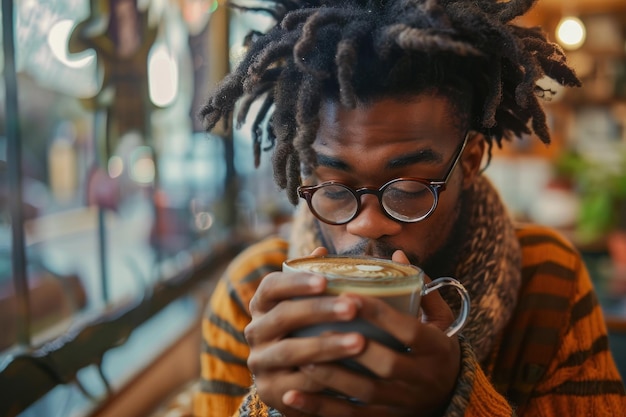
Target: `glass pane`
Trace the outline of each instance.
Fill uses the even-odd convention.
[[[211,1],[186,1],[176,2],[121,0],[53,0],[44,2],[25,0],[15,2],[15,41],[19,103],[19,125],[21,130],[23,199],[31,314],[31,330],[34,346],[52,339],[78,323],[98,316],[103,310],[144,296],[154,284],[186,270],[210,253],[212,244],[225,239],[228,232],[223,223],[226,173],[224,141],[220,137],[204,133],[195,115],[208,89],[208,45],[211,13],[216,5]],[[0,305],[3,321],[16,323],[10,255],[11,239],[6,172],[6,125],[4,110],[0,116],[0,187],[3,204],[0,219]],[[8,354],[15,337],[0,342],[0,356]],[[91,11],[90,4],[106,7]]]

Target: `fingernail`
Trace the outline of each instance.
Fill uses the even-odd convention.
[[[320,276],[316,275],[312,275],[308,280],[308,284],[310,288],[315,289],[320,289],[323,284],[324,278]]]
[[[350,307],[348,303],[344,301],[336,301],[333,305],[333,310],[336,314],[343,315],[349,312]]]
[[[283,403],[290,406],[294,407],[298,407],[302,405],[302,403],[299,398],[296,391],[292,390],[291,390],[282,395],[282,399]]]
[[[354,303],[358,309],[362,308],[362,302],[360,298],[359,297],[347,295],[346,297],[350,299],[352,303]]]
[[[340,344],[345,347],[355,347],[359,342],[359,338],[357,335],[353,334],[349,334],[344,336],[341,338]]]

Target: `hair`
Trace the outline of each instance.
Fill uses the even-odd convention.
[[[536,0],[266,0],[251,6],[231,4],[234,8],[270,14],[277,23],[265,33],[252,31],[246,38],[246,52],[237,67],[218,86],[199,113],[209,131],[222,119],[228,128],[237,104],[236,122],[238,127],[245,121],[253,102],[260,100],[261,104],[252,125],[255,166],[259,164],[261,151],[274,148],[273,163],[275,181],[287,194],[292,204],[297,204],[297,189],[301,176],[309,176],[316,165],[317,158],[312,146],[317,134],[320,106],[326,100],[334,100],[349,108],[383,98],[405,99],[427,92],[439,93],[449,99],[462,123],[484,135],[490,155],[494,142],[500,147],[503,140],[534,133],[544,144],[550,142],[545,113],[539,100],[549,92],[537,86],[537,80],[546,76],[565,86],[579,86],[580,82],[568,64],[561,48],[548,40],[540,29],[517,26],[511,22],[531,8]]]

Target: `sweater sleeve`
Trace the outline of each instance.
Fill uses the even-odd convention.
[[[623,415],[626,409],[626,395],[624,386],[610,350],[607,330],[602,311],[587,271],[579,257],[579,264],[577,270],[577,284],[567,330],[555,357],[546,372],[546,376],[538,385],[524,411],[524,415],[548,417],[573,416],[592,416],[605,417]]]
[[[509,404],[508,399],[494,387],[477,362],[469,343],[461,340],[462,356],[461,374],[451,401],[444,416],[449,417],[463,416],[472,417],[502,417],[507,416],[536,417],[588,416],[606,417],[620,415],[626,410],[626,396],[623,384],[609,348],[607,332],[603,316],[587,271],[580,259],[576,269],[576,285],[569,313],[569,322],[553,358],[550,362],[543,377],[536,385],[532,391],[527,402],[518,407]]]
[[[253,381],[247,366],[247,358],[249,354],[249,347],[244,336],[244,330],[250,319],[248,305],[259,283],[268,273],[279,270],[286,255],[287,244],[279,238],[270,238],[247,249],[234,259],[214,290],[202,322],[201,372],[200,389],[194,399],[194,415],[200,417],[219,417],[236,416],[243,400],[249,392]]]
[[[228,280],[221,280],[214,291],[207,313],[203,319],[202,326],[201,370],[200,391],[194,400],[194,415],[203,417],[220,416],[226,417],[234,414],[252,382],[246,362],[249,350],[244,338],[243,331],[248,320],[244,310],[230,299],[227,288]]]
[[[459,417],[463,416],[474,417],[508,417],[515,416],[514,410],[507,401],[492,385],[483,371],[477,359],[469,342],[460,336],[461,352],[461,369],[459,378],[452,397],[443,417]]]

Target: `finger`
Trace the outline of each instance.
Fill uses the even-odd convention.
[[[323,384],[334,392],[341,393],[350,398],[356,399],[361,403],[370,405],[383,404],[397,406],[407,406],[410,402],[414,395],[405,388],[409,385],[395,383],[390,381],[376,378],[363,374],[352,371],[341,365],[335,364],[310,364],[301,368],[301,371],[317,384]]]
[[[281,411],[285,415],[286,408],[281,399],[285,392],[296,389],[305,392],[320,392],[326,388],[323,384],[319,385],[313,380],[305,374],[299,371],[287,370],[283,370],[276,372],[271,372],[259,374],[255,374],[255,389],[264,404]],[[297,412],[289,412],[288,416],[300,416],[305,414]]]
[[[311,256],[324,256],[328,254],[328,250],[326,248],[322,247],[317,247],[316,250],[315,248],[311,254]]]
[[[273,272],[264,277],[252,298],[249,307],[249,311],[253,314],[257,312],[266,312],[275,306],[277,302],[285,299],[322,293],[326,287],[326,280],[322,277],[318,275],[301,272],[295,273]],[[312,256],[322,256],[327,254],[328,250],[323,247],[318,247],[312,251]]]
[[[322,276],[305,273],[292,273],[274,272],[269,274],[261,281],[250,302],[249,307],[251,315],[262,314],[272,309],[281,301],[294,298],[319,294],[323,293],[326,287],[326,281]]]
[[[423,320],[434,325],[443,331],[445,331],[455,318],[449,306],[438,291],[433,291],[421,299],[421,307],[423,315]],[[405,253],[401,250],[396,250],[391,257],[393,261],[405,264],[411,264]],[[431,282],[431,278],[424,274],[424,279],[425,283]]]
[[[292,389],[296,389],[305,392],[320,392],[326,388],[326,384],[318,382],[311,378],[305,373],[298,371],[289,370],[289,371],[282,370],[277,372],[268,372],[255,374],[255,388],[260,397],[271,398],[279,397],[287,391]]]
[[[252,349],[248,358],[248,366],[254,375],[272,370],[285,369],[302,366],[313,363],[320,363],[332,361],[356,355],[364,350],[366,343],[364,337],[357,333],[346,333],[344,334],[326,334],[318,337],[300,338],[288,338],[268,345],[264,348]]]
[[[424,329],[422,341],[411,352],[403,353],[392,351],[377,343],[368,343],[365,352],[351,359],[367,368],[380,377],[382,381],[388,381],[389,385],[382,385],[377,387],[377,393],[385,393],[384,402],[399,407],[415,408],[418,403],[424,409],[438,408],[449,396],[454,386],[460,367],[459,361],[460,353],[457,343],[432,326],[422,325]],[[349,394],[358,395],[358,391],[350,390]]]
[[[405,253],[401,250],[396,250],[392,255],[392,261],[393,261],[404,264],[410,264],[410,262],[408,258]]]
[[[285,405],[309,415],[329,417],[361,416],[366,417],[378,417],[382,415],[392,417],[409,415],[397,409],[385,406],[381,406],[373,405],[365,407],[361,404],[350,400],[329,395],[305,393],[297,390],[290,390],[283,395],[282,400]]]
[[[420,373],[420,369],[416,369],[415,360],[406,352],[398,352],[378,343],[374,341],[368,341],[368,346],[362,353],[352,358],[352,360],[369,370],[378,377],[384,380],[406,380]]]
[[[424,322],[424,318],[416,317],[403,313],[392,307],[382,300],[372,297],[361,297],[354,303],[360,307],[358,317],[363,319],[393,336],[401,345],[409,347],[414,350],[428,349],[429,343],[423,343],[423,341],[435,337],[442,339],[448,339],[443,330],[447,328],[451,322],[452,314],[445,302],[438,308],[444,308],[448,310],[449,315],[442,313],[445,318],[440,321],[431,322],[431,321]],[[382,361],[378,366],[385,366]],[[377,362],[374,356],[373,362]],[[352,295],[349,297],[358,297]]]
[[[315,296],[311,297],[282,301],[265,314],[254,315],[252,321],[245,327],[244,332],[245,337],[250,346],[255,346],[269,341],[283,338],[296,330],[322,323],[339,322],[345,322],[353,319],[357,314],[359,306],[358,302],[352,298],[344,296]]]
[[[420,306],[422,311],[422,319],[423,321],[435,326],[444,332],[454,320],[454,315],[447,302],[443,298],[439,291],[433,291],[422,297]],[[427,281],[430,282],[430,277]]]
[[[431,326],[421,324],[421,338],[412,342],[410,349],[400,352],[389,348],[375,341],[369,341],[365,350],[351,359],[381,378],[407,381],[414,380],[419,376],[427,375],[425,371],[433,366],[434,359],[446,358],[448,353],[454,354],[454,348],[451,344],[449,338],[439,330]]]
[[[355,298],[355,303],[359,308],[358,313],[358,317],[368,322],[372,325],[385,331],[399,341],[401,345],[408,346],[419,338],[419,329],[421,322],[419,318],[411,315],[403,313],[388,304],[384,301],[378,298],[361,296],[351,294],[346,297]]]

